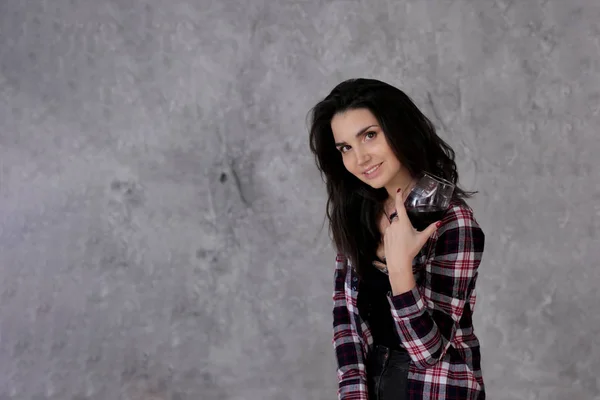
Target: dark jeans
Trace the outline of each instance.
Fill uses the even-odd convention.
[[[369,396],[369,400],[401,400],[408,399],[408,387],[407,382],[410,357],[406,351],[391,350],[385,346],[375,345],[369,355],[367,362],[367,373]]]

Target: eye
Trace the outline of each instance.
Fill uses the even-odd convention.
[[[373,131],[370,131],[365,134],[365,135],[367,138],[371,139],[375,137],[376,137],[377,133]]]
[[[345,153],[347,150],[346,148],[350,147],[346,145],[343,146],[341,146],[340,145],[339,150],[341,153]]]

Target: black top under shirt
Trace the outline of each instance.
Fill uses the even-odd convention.
[[[358,297],[357,304],[361,318],[367,322],[371,331],[374,345],[382,345],[395,350],[406,351],[402,345],[400,340],[396,332],[395,324],[391,312],[390,305],[387,298],[387,293],[391,291],[391,286],[388,275],[373,266],[366,271],[359,284]]]

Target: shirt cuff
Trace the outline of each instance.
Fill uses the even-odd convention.
[[[410,318],[421,313],[425,307],[423,300],[417,286],[412,289],[413,290],[393,296],[392,292],[388,292],[388,300],[391,306],[391,310],[395,318]]]

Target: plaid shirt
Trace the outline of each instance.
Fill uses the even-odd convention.
[[[408,379],[409,399],[432,399],[485,400],[484,386],[480,364],[480,346],[472,325],[472,314],[476,301],[475,284],[484,247],[484,235],[469,208],[459,204],[452,204],[450,209],[445,215],[440,226],[413,261],[413,270],[417,284],[411,291],[394,296],[388,292],[388,299],[399,339],[411,357]],[[333,340],[338,366],[338,400],[368,400],[368,394],[365,361],[373,345],[373,340],[368,324],[358,315],[357,300],[359,279],[347,258],[338,253],[336,260],[333,318]]]

